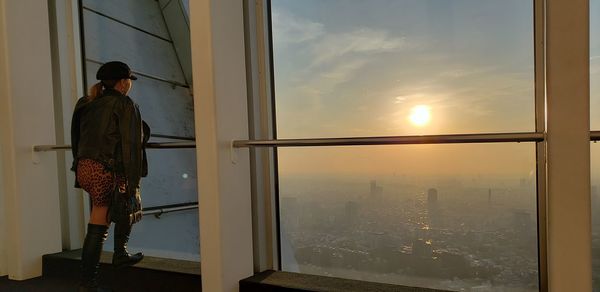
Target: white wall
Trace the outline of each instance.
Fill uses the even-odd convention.
[[[50,11],[50,30],[52,50],[54,99],[56,138],[56,144],[70,144],[70,129],[72,112],[77,100],[84,94],[81,60],[81,50],[79,34],[79,16],[77,2],[69,0],[48,0]],[[57,151],[61,213],[61,221],[63,249],[76,249],[82,247],[85,234],[86,220],[84,214],[86,203],[82,190],[73,188],[75,176],[70,169],[72,162],[72,155],[70,151]]]
[[[4,150],[2,146],[7,142],[4,141],[5,137],[4,131],[7,129],[0,126],[0,276],[5,276],[8,272],[8,266],[7,247],[5,243],[5,238],[7,237],[6,230],[6,220],[7,218],[4,210],[6,205],[6,201],[4,177],[3,171],[4,167]],[[4,1],[0,1],[0,78],[0,99],[3,94],[8,85],[6,73],[6,53],[2,53],[6,51],[4,18]],[[3,124],[5,121],[0,116],[0,120]],[[4,104],[0,104],[1,107]]]
[[[3,170],[2,155],[0,155],[0,239],[6,238],[6,224],[4,208],[5,203],[5,197],[3,177]],[[8,274],[7,255],[7,248],[5,244],[5,240],[0,240],[0,276],[4,276]],[[2,136],[0,136],[0,153],[2,153],[2,147],[3,143]],[[0,88],[2,88],[4,83],[0,82]],[[2,15],[1,6],[0,4],[0,15]],[[0,30],[0,40],[2,37],[2,33]],[[2,63],[0,60],[0,66]]]
[[[4,34],[0,38],[0,45],[2,57],[0,63],[0,76],[4,76],[1,82],[0,93],[0,124],[3,147],[2,156],[4,200],[0,206],[4,208],[4,221],[8,223],[0,241],[4,242],[7,256],[5,261],[9,277],[13,279],[25,279],[41,275],[41,255],[61,251],[61,238],[56,154],[52,152],[39,154],[39,164],[32,163],[32,145],[45,144],[55,144],[54,114],[48,9],[47,2],[34,0],[10,1],[3,1],[0,28]]]

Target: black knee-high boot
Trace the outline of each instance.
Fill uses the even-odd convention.
[[[108,226],[92,224],[88,224],[88,228],[82,251],[82,274],[80,287],[79,291],[110,291],[98,288],[98,284],[97,280],[99,267],[99,261],[103,244],[107,237],[108,233]]]
[[[122,220],[115,223],[114,236],[114,252],[113,256],[112,263],[115,267],[119,268],[133,265],[137,263],[142,260],[144,256],[141,252],[134,254],[129,254],[127,250],[127,245],[129,238],[131,232],[132,226],[127,220]]]

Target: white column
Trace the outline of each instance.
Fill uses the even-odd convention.
[[[6,259],[0,259],[6,266],[8,274],[11,279],[21,280],[41,275],[42,255],[61,251],[61,237],[56,154],[53,152],[40,154],[38,164],[32,162],[32,144],[55,144],[52,75],[48,11],[47,1],[29,0],[9,1],[1,0],[0,25],[0,121],[0,135],[2,144],[3,196],[0,205],[4,212],[5,231],[0,239],[4,244]]]
[[[6,227],[4,207],[5,198],[4,185],[3,177],[4,179],[3,170],[3,155],[1,155],[3,148],[2,146],[4,143],[2,136],[0,136],[0,277],[8,275],[7,254],[7,248],[5,243],[5,239],[7,236],[6,231]],[[0,77],[0,87],[2,89],[5,83],[1,79],[4,78]],[[2,30],[0,30],[0,40],[3,36]],[[0,5],[0,15],[2,15],[2,5]],[[0,66],[2,63],[2,58],[0,55]]]
[[[230,141],[238,139],[246,139],[248,135],[248,120],[242,0],[199,0],[190,2],[191,34],[197,153],[202,273],[202,291],[238,291],[238,281],[253,274],[251,194],[249,158],[247,149],[239,150],[235,158],[230,151]]]
[[[79,32],[79,14],[77,1],[67,0],[48,0],[50,7],[50,25],[53,67],[54,108],[55,114],[56,140],[57,144],[70,144],[70,129],[72,113],[78,98],[84,95],[83,80],[81,61],[81,50]],[[75,175],[70,169],[73,160],[71,151],[57,151],[61,214],[62,240],[64,249],[76,249],[82,247],[87,221],[84,217],[85,204],[87,196],[81,189],[74,188]]]
[[[590,151],[589,128],[589,27],[588,0],[547,0],[547,103],[548,211],[548,271],[549,291],[591,291],[591,221],[590,198]]]

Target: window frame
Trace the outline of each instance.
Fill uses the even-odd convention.
[[[247,57],[250,61],[248,71],[248,86],[261,90],[249,90],[249,101],[251,115],[250,128],[262,131],[262,135],[251,135],[250,140],[260,140],[283,141],[277,140],[275,104],[276,100],[275,93],[273,60],[271,8],[271,0],[258,0],[251,3],[245,2],[246,12],[247,40],[246,49]],[[271,226],[269,230],[276,231],[276,235],[267,236],[255,234],[255,262],[262,263],[254,266],[256,272],[271,268],[281,269],[280,225],[277,152],[277,147],[269,148],[268,153],[258,154],[254,152],[251,156],[254,161],[261,160],[267,163],[261,164],[253,163],[253,181],[269,181],[271,186],[265,190],[266,185],[259,187],[253,187],[253,196],[255,200],[261,199],[276,209],[268,212],[254,205],[253,216],[255,220],[255,226]],[[530,134],[545,134],[545,74],[544,49],[545,37],[545,0],[531,0],[533,19],[534,79],[535,131]],[[536,142],[537,178],[537,211],[539,286],[541,291],[547,291],[547,277],[546,212],[546,160],[545,149],[547,145],[545,140]],[[450,139],[460,137],[463,133],[453,135],[443,135]],[[267,194],[267,197],[257,198],[258,194]]]

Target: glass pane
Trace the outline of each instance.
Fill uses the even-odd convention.
[[[187,203],[198,202],[197,189],[196,160],[196,149],[153,149],[147,151],[149,164],[149,175],[141,181],[142,201],[144,208]],[[134,226],[129,244],[132,250],[139,250],[149,255],[166,258],[200,261],[199,223],[199,216],[198,209],[187,210],[164,214],[158,217],[151,215],[146,216]],[[109,250],[113,245],[111,239],[114,233],[111,232],[105,246]]]
[[[592,221],[592,265],[593,291],[600,291],[600,144],[596,143],[591,143],[590,147],[591,161],[591,199]]]
[[[600,35],[600,0],[590,0],[590,113],[590,127],[592,131],[596,131],[600,130]],[[600,291],[600,189],[600,146],[596,143],[591,143],[591,179],[592,225],[592,255],[593,291]]]
[[[279,173],[282,268],[287,271],[457,291],[538,291],[538,278],[535,144],[531,143],[509,144],[415,145],[354,147],[284,148],[279,150]]]
[[[278,138],[437,134],[526,131],[534,131],[534,90],[533,5],[531,0],[367,0],[272,0],[273,56]]]
[[[592,130],[600,130],[600,0],[590,0],[590,103],[591,101],[590,108],[591,113],[590,124]]]
[[[193,99],[186,83],[191,80],[184,74],[192,69],[190,61],[183,58],[185,51],[177,51],[185,46],[186,31],[182,29],[172,41],[170,33],[177,17],[182,18],[187,17],[182,10],[179,14],[169,14],[155,1],[122,1],[112,0],[100,1],[84,0],[82,10],[85,47],[85,67],[88,87],[97,82],[96,73],[102,63],[117,60],[127,63],[138,77],[128,95],[138,104],[143,118],[149,125],[154,136],[150,138],[150,142],[181,142],[181,140],[171,140],[158,137],[176,137],[189,139],[194,137],[194,116]],[[148,149],[149,176],[142,179],[141,191],[143,207],[147,208],[197,202],[196,169],[196,154],[194,149]],[[199,261],[199,241],[198,208],[164,214],[158,217],[148,215],[133,228],[129,246],[131,251],[142,251],[148,255],[166,258],[173,258]],[[104,249],[109,250],[113,248],[111,232]]]

